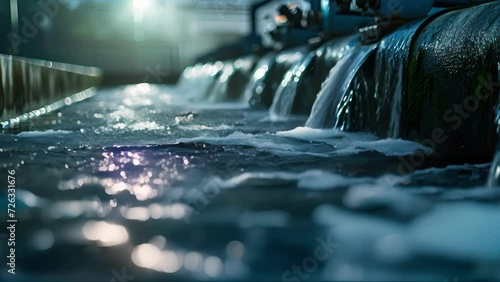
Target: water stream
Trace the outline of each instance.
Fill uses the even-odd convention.
[[[325,82],[321,91],[313,107],[312,112],[305,126],[313,128],[335,128],[339,122],[338,116],[341,103],[346,100],[351,85],[357,73],[363,64],[367,59],[376,49],[377,45],[373,44],[368,46],[360,45],[354,48],[341,59],[331,70],[328,78]]]
[[[262,93],[263,89],[265,86],[265,79],[270,69],[275,62],[276,54],[270,53],[260,59],[255,68],[252,76],[247,86],[243,96],[243,101],[248,103],[252,105],[253,104],[257,104],[254,97],[255,93]]]
[[[410,41],[419,23],[406,26],[375,45],[361,45],[355,36],[333,40],[310,54],[303,48],[265,56],[256,65],[246,89],[230,90],[238,72],[252,69],[244,62],[221,62],[194,66],[186,70],[177,86],[141,84],[101,89],[85,100],[26,121],[0,133],[0,176],[5,178],[14,169],[16,180],[16,214],[19,225],[16,236],[16,277],[7,273],[5,264],[0,266],[0,281],[123,281],[125,275],[135,281],[374,281],[500,281],[500,189],[485,189],[485,182],[496,187],[500,174],[498,153],[493,167],[488,163],[454,165],[430,159],[422,165],[414,165],[416,154],[431,153],[430,149],[417,142],[399,139],[404,121],[405,82],[402,78]],[[309,116],[288,116],[304,98],[299,82],[313,77],[324,81],[324,69],[330,70]],[[367,124],[378,124],[373,133],[343,131],[358,112]],[[252,106],[273,102],[272,112],[281,117],[270,121],[268,108]],[[0,193],[0,207],[7,207],[9,198],[4,188]],[[0,254],[8,252],[4,234],[0,233]],[[304,73],[313,61],[320,74]],[[0,221],[7,222],[7,213],[1,212]],[[368,107],[354,113],[352,109],[361,105]],[[8,73],[3,72],[0,78],[9,80]],[[428,49],[435,46],[424,39]]]
[[[274,100],[272,105],[269,111],[271,118],[275,120],[278,119],[292,115],[292,108],[296,97],[299,84],[301,81],[302,77],[305,73],[310,67],[313,62],[313,58],[317,56],[317,51],[311,51],[308,55],[294,65],[292,67],[285,75],[280,85],[275,94]]]
[[[404,70],[408,68],[409,64],[408,60],[410,45],[418,28],[422,25],[423,21],[419,21],[402,27],[385,38],[380,42],[377,51],[377,58],[375,66],[375,91],[373,99],[376,103],[374,118],[372,126],[377,128],[381,135],[393,138],[400,138],[400,130],[402,103],[405,88],[404,81]]]
[[[257,67],[254,71],[253,75],[245,91],[245,101],[249,103],[252,106],[258,106],[268,108],[272,105],[276,91],[288,70],[297,63],[306,55],[308,48],[306,46],[282,51],[275,55],[272,53],[265,56],[260,60]]]
[[[499,259],[497,245],[483,242],[494,242],[498,237],[500,210],[491,204],[500,202],[500,195],[496,189],[486,190],[482,188],[488,176],[489,165],[464,165],[423,169],[401,175],[407,156],[425,147],[410,141],[377,138],[371,134],[342,132],[332,129],[314,129],[302,127],[306,119],[292,119],[275,122],[265,121],[268,111],[251,109],[240,103],[220,104],[192,103],[182,89],[141,84],[98,91],[94,97],[31,121],[19,133],[0,134],[0,174],[16,169],[18,218],[23,227],[18,230],[18,273],[14,279],[2,272],[2,281],[66,281],[77,273],[84,280],[112,280],[122,269],[141,280],[281,280],[290,268],[312,255],[320,239],[331,243],[335,251],[310,274],[313,280],[408,279],[417,280],[423,276],[432,280],[459,277],[479,279],[495,277]],[[0,202],[6,205],[7,195],[0,192]],[[443,221],[443,217],[457,218]]]
[[[491,188],[496,188],[500,186],[500,100],[497,104],[495,112],[495,121],[497,125],[497,133],[499,137],[498,141],[497,150],[494,157],[491,168],[488,180],[487,186]],[[498,78],[497,82],[500,82],[500,62],[498,64]],[[500,83],[496,86],[500,96]]]

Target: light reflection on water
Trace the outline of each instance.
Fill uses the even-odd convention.
[[[103,247],[108,247],[117,245],[125,243],[128,241],[129,237],[127,230],[123,226],[102,221],[89,221],[83,226],[82,230],[83,234],[88,240],[92,241],[97,242],[97,244]]]
[[[500,259],[494,252],[499,247],[490,236],[498,226],[499,210],[487,208],[499,202],[500,194],[482,190],[490,166],[469,165],[421,170],[409,176],[395,176],[398,160],[387,151],[405,152],[419,146],[394,140],[386,143],[381,151],[375,138],[366,135],[299,128],[305,118],[273,123],[263,118],[268,114],[225,104],[223,110],[201,105],[191,108],[170,89],[144,84],[102,91],[92,98],[46,118],[61,120],[57,125],[32,124],[32,132],[19,135],[0,135],[4,147],[0,150],[1,166],[6,169],[18,165],[18,214],[26,229],[19,231],[19,256],[30,252],[30,257],[19,261],[23,274],[39,277],[58,277],[66,281],[74,277],[73,269],[83,273],[82,279],[109,281],[113,278],[112,270],[125,269],[138,280],[281,280],[284,272],[314,255],[319,239],[332,237],[339,246],[328,260],[318,264],[318,270],[308,274],[311,280],[345,280],[373,278],[384,280],[454,277],[480,278],[495,275],[487,266],[497,266]],[[483,248],[476,252],[472,248],[454,243],[470,240],[472,244],[489,239],[491,252]],[[474,225],[475,219],[461,221],[452,216],[455,209],[463,219],[471,213],[486,218],[487,222]],[[456,241],[443,239],[440,235],[453,236],[446,229],[457,230]],[[353,142],[375,150],[360,149],[361,145],[346,151]],[[430,246],[440,246],[444,253],[436,254]],[[196,199],[189,197],[192,190],[198,191]],[[197,66],[209,70],[217,66]],[[331,154],[344,148],[343,154]],[[221,186],[207,187],[211,182]],[[465,206],[453,203],[470,202]],[[45,272],[33,265],[41,265]]]
[[[146,221],[150,219],[168,219],[179,220],[184,218],[189,217],[192,212],[192,208],[184,204],[178,203],[165,205],[155,204],[157,203],[149,205],[148,207],[130,207],[132,208],[122,207],[120,208],[121,214],[126,218],[130,220],[142,221]]]

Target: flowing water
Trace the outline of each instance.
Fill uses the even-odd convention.
[[[488,187],[492,188],[500,186],[500,137],[499,140],[499,145],[497,145],[497,150],[492,164],[490,173],[488,181]],[[497,125],[497,133],[499,137],[500,135],[500,102],[498,102],[496,107],[495,114],[495,121]],[[496,81],[500,81],[500,61],[497,65],[498,69],[498,80]],[[500,89],[500,84],[499,82],[498,88]]]
[[[292,108],[297,94],[298,86],[301,81],[302,76],[303,76],[313,62],[313,58],[317,56],[317,51],[312,51],[301,60],[296,63],[285,75],[277,91],[276,91],[272,106],[269,111],[270,113],[271,119],[275,120],[281,118],[290,116],[292,113]]]
[[[220,102],[232,100],[241,100],[245,87],[249,82],[255,59],[254,55],[245,58],[241,58],[234,61],[225,62],[219,76],[214,78],[215,81],[213,86],[208,93],[207,101],[212,102]]]
[[[340,121],[339,114],[342,109],[342,104],[347,102],[348,93],[356,75],[364,63],[377,47],[377,45],[373,44],[368,46],[360,45],[352,49],[352,51],[344,55],[331,70],[329,76],[325,82],[321,91],[318,95],[310,116],[306,124],[308,127],[317,128],[336,128]]]
[[[357,36],[335,39],[314,52],[299,48],[265,56],[253,68],[254,58],[197,65],[186,70],[177,87],[140,84],[88,92],[85,101],[60,108],[29,121],[21,120],[19,126],[0,133],[0,173],[6,181],[9,172],[15,171],[17,228],[16,239],[16,277],[6,273],[6,264],[0,265],[0,281],[257,281],[360,281],[457,281],[500,280],[500,191],[496,188],[500,174],[498,153],[494,163],[454,165],[428,160],[424,166],[415,165],[415,153],[430,153],[430,149],[417,143],[399,139],[404,109],[405,82],[402,77],[408,66],[410,44],[421,22],[402,27],[376,45],[361,46]],[[318,87],[331,69],[308,118],[294,115],[296,103],[310,105],[318,92],[303,94],[304,86]],[[0,230],[0,255],[7,254],[7,234]],[[424,46],[432,50],[433,29],[425,34]],[[0,206],[7,207],[9,199],[4,188],[0,193]],[[338,129],[367,129],[378,134],[343,132]],[[270,112],[256,106],[273,102]],[[7,214],[2,212],[0,221],[7,222]],[[2,80],[9,80],[8,73],[2,73]]]
[[[254,98],[255,93],[260,94],[263,90],[266,85],[265,83],[265,79],[271,68],[275,63],[276,58],[276,54],[270,53],[260,59],[256,67],[248,85],[244,93],[243,98],[243,102],[247,102],[253,105],[257,103]]]
[[[223,71],[225,66],[223,62],[217,62],[213,63],[199,64],[195,66],[186,68],[186,69],[181,76],[179,81],[178,86],[185,95],[190,97],[193,100],[205,100],[211,95],[212,89],[216,86],[222,71]]]
[[[409,67],[408,56],[411,43],[418,28],[422,25],[423,21],[419,21],[408,25],[401,28],[385,38],[380,42],[377,51],[377,59],[375,69],[375,74],[376,80],[374,99],[377,105],[375,115],[375,119],[382,134],[392,138],[398,138],[400,134],[401,113],[404,87],[404,70]]]
[[[163,87],[141,84],[98,91],[92,98],[54,112],[0,135],[0,174],[6,178],[8,170],[16,170],[17,200],[16,277],[7,273],[3,264],[1,281],[131,281],[205,280],[250,281],[386,280],[461,281],[500,278],[500,227],[499,190],[485,188],[490,164],[435,167],[410,167],[411,158],[404,157],[418,150],[428,150],[417,143],[391,139],[380,140],[371,134],[341,132],[334,129],[315,129],[304,127],[305,119],[295,118],[274,122],[266,121],[267,111],[249,108],[246,103],[193,104],[182,88]],[[338,64],[337,73],[348,65],[353,68],[375,48],[357,48]],[[7,207],[6,189],[0,192],[0,205]],[[3,255],[7,244],[3,236],[0,247]],[[5,222],[7,213],[1,212],[0,221]]]
[[[259,106],[267,108],[271,107],[273,102],[275,93],[288,70],[305,56],[307,52],[307,47],[298,47],[296,48],[282,51],[276,55],[272,53],[266,55],[260,60],[257,67],[254,71],[251,79],[245,90],[244,101],[253,106]]]

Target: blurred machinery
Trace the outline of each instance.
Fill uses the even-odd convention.
[[[286,107],[286,114],[310,114],[310,119],[319,114],[321,122],[306,125],[313,127],[374,132],[382,138],[399,138],[411,140],[432,140],[437,130],[448,138],[432,146],[436,154],[448,159],[454,158],[468,161],[474,159],[490,160],[498,139],[493,111],[498,99],[497,90],[490,85],[485,88],[491,89],[487,98],[479,102],[468,96],[485,87],[486,76],[492,84],[496,83],[500,61],[500,26],[498,20],[500,2],[493,0],[478,1],[450,0],[308,0],[308,7],[288,4],[282,1],[261,1],[254,5],[252,11],[252,35],[241,41],[217,50],[200,60],[209,68],[211,63],[232,64],[232,61],[254,55],[260,58],[243,98],[252,105],[272,109]],[[271,2],[283,3],[274,14],[274,24],[269,24],[266,32],[273,39],[271,44],[265,44],[262,34],[255,33],[255,28],[262,19],[256,17],[257,11]],[[338,64],[345,66],[341,74],[350,73],[348,79],[338,81],[343,87],[323,91],[331,73]],[[483,109],[470,113],[460,112],[460,106]],[[354,53],[360,56],[347,63],[344,59]],[[187,74],[204,68],[199,65],[188,69]],[[324,108],[322,112],[314,112],[314,108]],[[216,82],[219,77],[216,72],[212,77]],[[322,106],[320,96],[327,96]],[[455,116],[457,109],[462,116]]]
[[[220,47],[216,50],[198,58],[196,62],[205,62],[232,59],[253,53],[261,55],[272,49],[281,50],[310,43],[317,45],[332,38],[350,34],[359,33],[363,42],[368,43],[375,42],[404,24],[417,19],[422,19],[451,7],[473,5],[491,2],[496,0],[423,0],[419,1],[407,0],[306,0],[310,8],[303,11],[299,6],[282,4],[276,12],[274,28],[267,30],[274,43],[270,47],[263,43],[263,39],[257,30],[258,21],[263,20],[257,17],[257,11],[272,2],[281,2],[272,0],[264,1],[258,1],[251,6],[251,33],[240,41]]]

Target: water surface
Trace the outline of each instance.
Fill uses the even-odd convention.
[[[500,279],[500,191],[484,188],[489,170],[489,164],[412,167],[409,174],[400,173],[407,156],[419,150],[429,150],[417,143],[391,139],[381,140],[368,133],[350,133],[304,127],[307,116],[295,116],[271,122],[268,111],[251,109],[240,103],[194,103],[180,89],[142,84],[101,90],[92,98],[50,114],[0,136],[0,171],[5,177],[8,170],[15,169],[17,181],[17,274],[14,278],[2,270],[2,281],[121,281],[124,273],[136,280],[265,280],[269,281],[366,280],[459,281],[483,279]],[[7,198],[3,190],[0,199],[6,207]]]

